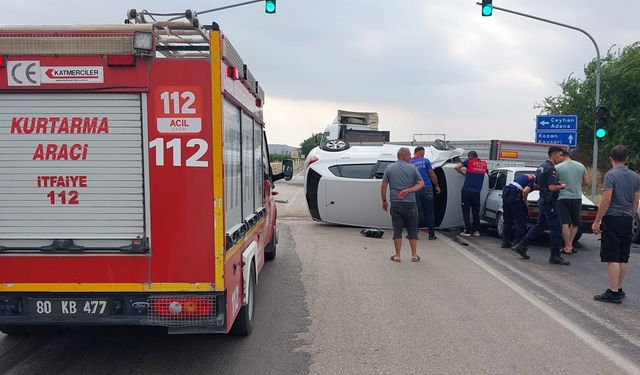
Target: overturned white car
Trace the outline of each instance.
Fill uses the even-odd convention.
[[[312,218],[317,221],[362,227],[391,228],[391,216],[381,208],[380,199],[381,180],[386,167],[397,160],[397,152],[401,145],[385,144],[380,146],[355,146],[343,151],[328,151],[316,147],[306,158],[304,186],[307,204]],[[441,193],[434,195],[436,227],[443,228],[463,226],[460,204],[460,193],[464,178],[453,169],[464,151],[459,148],[453,148],[442,142],[436,142],[435,146],[426,147],[426,156],[431,162],[441,188]]]

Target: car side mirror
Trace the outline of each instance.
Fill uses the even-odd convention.
[[[282,169],[285,181],[290,181],[293,177],[294,166],[293,161],[294,160],[288,159],[282,161]]]

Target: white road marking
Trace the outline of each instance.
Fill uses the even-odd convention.
[[[304,189],[298,189],[298,190],[294,195],[292,199],[290,200],[290,204],[293,204],[299,196],[300,194]]]
[[[518,285],[512,280],[476,256],[468,252],[461,246],[448,238],[440,236],[446,241],[457,251],[463,255],[521,296],[548,316],[553,320],[573,333],[576,337],[611,361],[622,369],[630,374],[636,374],[640,375],[640,368],[631,361],[610,348],[605,344],[571,321],[563,316],[560,312],[550,306],[541,299]],[[624,332],[613,325],[600,318],[560,295],[548,290],[538,281],[473,244],[468,242],[473,248],[494,260],[525,279],[539,287],[544,288],[547,292],[591,319],[611,330],[615,332],[633,344],[639,347],[638,340],[628,335]]]
[[[547,290],[545,286],[534,278],[522,272],[516,268],[500,259],[469,241],[467,243],[472,247],[486,256],[517,274],[528,281],[546,291],[553,296],[594,321],[619,335],[637,347],[640,347],[640,340],[628,334],[606,320],[599,317],[595,314],[585,309],[578,304],[563,296],[551,290]]]
[[[289,202],[289,204],[293,204],[299,196],[300,194],[304,189],[304,187],[297,189],[297,191]],[[293,178],[298,177],[304,173],[304,169],[301,169]]]

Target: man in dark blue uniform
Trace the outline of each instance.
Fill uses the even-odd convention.
[[[512,247],[511,241],[515,233],[515,244],[520,243],[526,232],[526,223],[528,218],[527,197],[530,192],[534,190],[534,184],[535,176],[531,174],[524,174],[518,176],[509,184],[504,187],[502,195],[503,220],[504,228],[503,238],[501,247],[506,249]]]
[[[539,186],[540,192],[540,197],[538,201],[539,215],[536,225],[529,230],[525,236],[513,249],[524,259],[529,259],[527,252],[529,244],[541,233],[548,227],[550,231],[550,254],[549,263],[559,265],[569,265],[570,263],[562,258],[560,254],[560,247],[562,244],[562,232],[557,201],[560,190],[566,188],[566,185],[558,180],[557,173],[555,165],[563,161],[563,148],[554,145],[549,147],[548,153],[549,159],[538,168],[536,178],[536,182]]]

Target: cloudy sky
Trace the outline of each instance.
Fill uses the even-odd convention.
[[[415,133],[445,133],[448,139],[492,139],[533,140],[535,114],[534,105],[546,96],[559,94],[558,83],[572,73],[582,78],[584,64],[595,57],[594,47],[585,36],[577,32],[498,11],[491,17],[482,17],[474,0],[278,0],[277,15],[266,15],[260,3],[201,16],[202,23],[218,22],[266,91],[265,115],[271,143],[297,145],[312,133],[322,131],[335,117],[337,109],[379,112],[381,129],[390,130],[392,140],[410,140]],[[546,17],[583,28],[593,35],[604,54],[611,47],[624,47],[640,39],[640,0],[494,0],[494,5]],[[0,24],[35,24],[122,23],[128,8],[146,9],[157,12],[179,12],[186,8],[205,10],[241,1],[232,0],[138,1],[23,0],[3,2]]]

